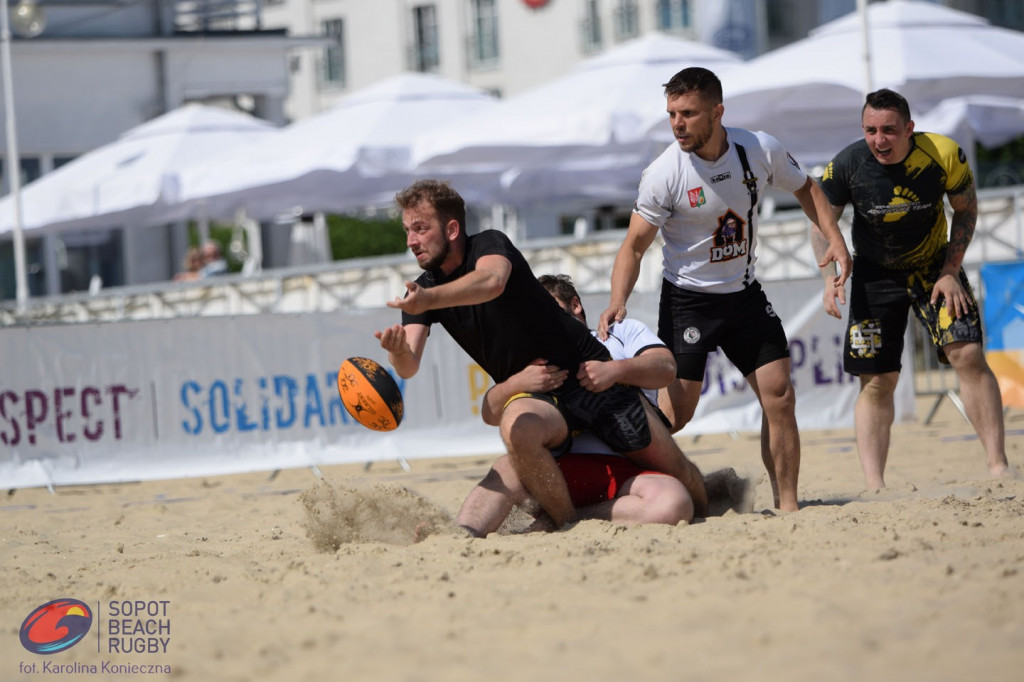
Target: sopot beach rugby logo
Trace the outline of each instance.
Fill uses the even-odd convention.
[[[78,600],[69,598],[61,598],[46,603],[33,610],[25,619],[20,629],[20,640],[25,649],[36,654],[53,654],[70,648],[82,640],[89,631],[93,622],[93,612],[90,606]]]

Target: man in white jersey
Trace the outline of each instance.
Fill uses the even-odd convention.
[[[612,273],[610,306],[599,316],[598,331],[603,339],[612,324],[626,317],[626,302],[638,277],[641,260],[660,230],[663,238],[664,277],[659,314],[659,335],[677,357],[677,378],[664,393],[660,404],[677,432],[692,418],[700,396],[708,354],[719,347],[742,373],[758,397],[762,410],[761,453],[772,485],[775,506],[785,511],[797,511],[800,449],[788,343],[783,326],[754,275],[757,200],[767,184],[792,192],[810,220],[820,228],[830,243],[820,267],[834,261],[841,268],[832,285],[843,286],[853,262],[824,193],[770,134],[723,127],[722,83],[707,69],[692,66],[674,75],[664,86],[670,123],[678,144],[671,146],[644,171],[628,232],[617,254]]]
[[[624,523],[664,523],[672,525],[706,514],[706,492],[702,489],[689,492],[676,477],[644,469],[613,450],[590,431],[574,434],[568,451],[556,458],[580,518],[594,518]],[[652,404],[657,405],[657,391],[675,379],[675,363],[671,353],[660,339],[642,322],[628,318],[614,325],[604,343],[613,359],[609,362],[585,362],[581,367],[581,383],[598,392],[615,383],[639,386]],[[531,497],[505,455],[497,459],[482,481],[470,491],[456,518],[456,523],[477,537],[485,537],[499,528],[514,506],[525,504]],[[551,390],[565,380],[567,371],[539,359],[519,372],[489,389],[482,401],[481,416],[487,424],[498,425],[504,405],[521,395]],[[537,278],[564,310],[586,324],[585,310],[571,279],[565,275],[544,275]]]

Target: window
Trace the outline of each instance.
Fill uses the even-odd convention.
[[[691,11],[690,0],[657,0],[656,7],[656,18],[658,30],[677,32],[691,27]]]
[[[325,83],[342,87],[346,86],[346,67],[344,51],[344,19],[333,19],[322,22],[322,26],[324,35],[333,39],[334,43],[325,49],[321,59],[321,81]]]
[[[499,56],[498,31],[498,21],[496,0],[471,0],[471,15],[470,62],[477,65],[495,63]]]
[[[636,0],[619,0],[614,12],[616,40],[621,41],[639,36],[639,23],[638,8]]]
[[[41,160],[37,157],[22,157],[20,160],[20,168],[21,172],[19,176],[20,184],[20,188],[41,177]],[[6,175],[5,160],[0,160],[0,183],[2,187],[3,194],[9,193],[10,189],[9,179]]]
[[[440,64],[440,57],[436,6],[432,4],[413,7],[413,29],[414,33],[411,60],[411,68],[416,71],[423,72],[432,72],[437,70]]]
[[[597,0],[585,0],[584,11],[584,17],[581,23],[582,43],[582,51],[585,53],[591,53],[600,50],[603,41],[602,36],[602,29],[600,20],[599,9]]]

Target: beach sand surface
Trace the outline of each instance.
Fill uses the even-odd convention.
[[[852,430],[802,432],[801,511],[785,514],[773,511],[755,434],[679,437],[679,443],[704,472],[731,466],[753,486],[753,507],[674,527],[585,521],[557,534],[507,532],[473,540],[449,524],[464,497],[490,466],[491,457],[411,460],[408,472],[394,462],[322,467],[323,481],[307,469],[164,481],[11,491],[0,502],[0,680],[362,681],[686,680],[690,681],[1019,680],[1024,676],[1024,479],[989,479],[974,431],[947,399],[930,422],[895,426],[884,491],[865,491]],[[79,645],[52,655],[32,654],[21,645],[18,631],[30,611],[63,596],[81,600],[95,610],[92,628]],[[1006,415],[1008,457],[1014,467],[1024,464],[1024,411]],[[933,399],[919,399],[918,415],[927,414]],[[426,539],[413,542],[418,526]]]

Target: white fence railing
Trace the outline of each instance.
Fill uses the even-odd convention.
[[[0,326],[80,323],[148,319],[166,319],[212,315],[239,315],[347,310],[380,306],[404,290],[403,282],[417,277],[421,270],[408,254],[394,256],[342,261],[316,266],[268,271],[252,276],[227,276],[205,281],[112,288],[95,293],[32,298],[23,311],[12,301],[0,303]],[[622,231],[599,231],[581,239],[570,236],[525,242],[519,245],[536,274],[560,272],[571,275],[582,293],[608,291],[612,266],[622,235]],[[1013,261],[1024,257],[1024,187],[980,191],[977,231],[964,263],[977,292],[981,294],[978,272],[981,263]],[[796,279],[816,276],[817,268],[808,237],[808,222],[798,210],[760,221],[758,235],[758,277],[765,281]],[[661,279],[661,257],[653,252],[644,259],[636,291],[658,291]],[[845,234],[849,235],[848,215],[843,221]],[[661,247],[657,241],[651,250]]]

